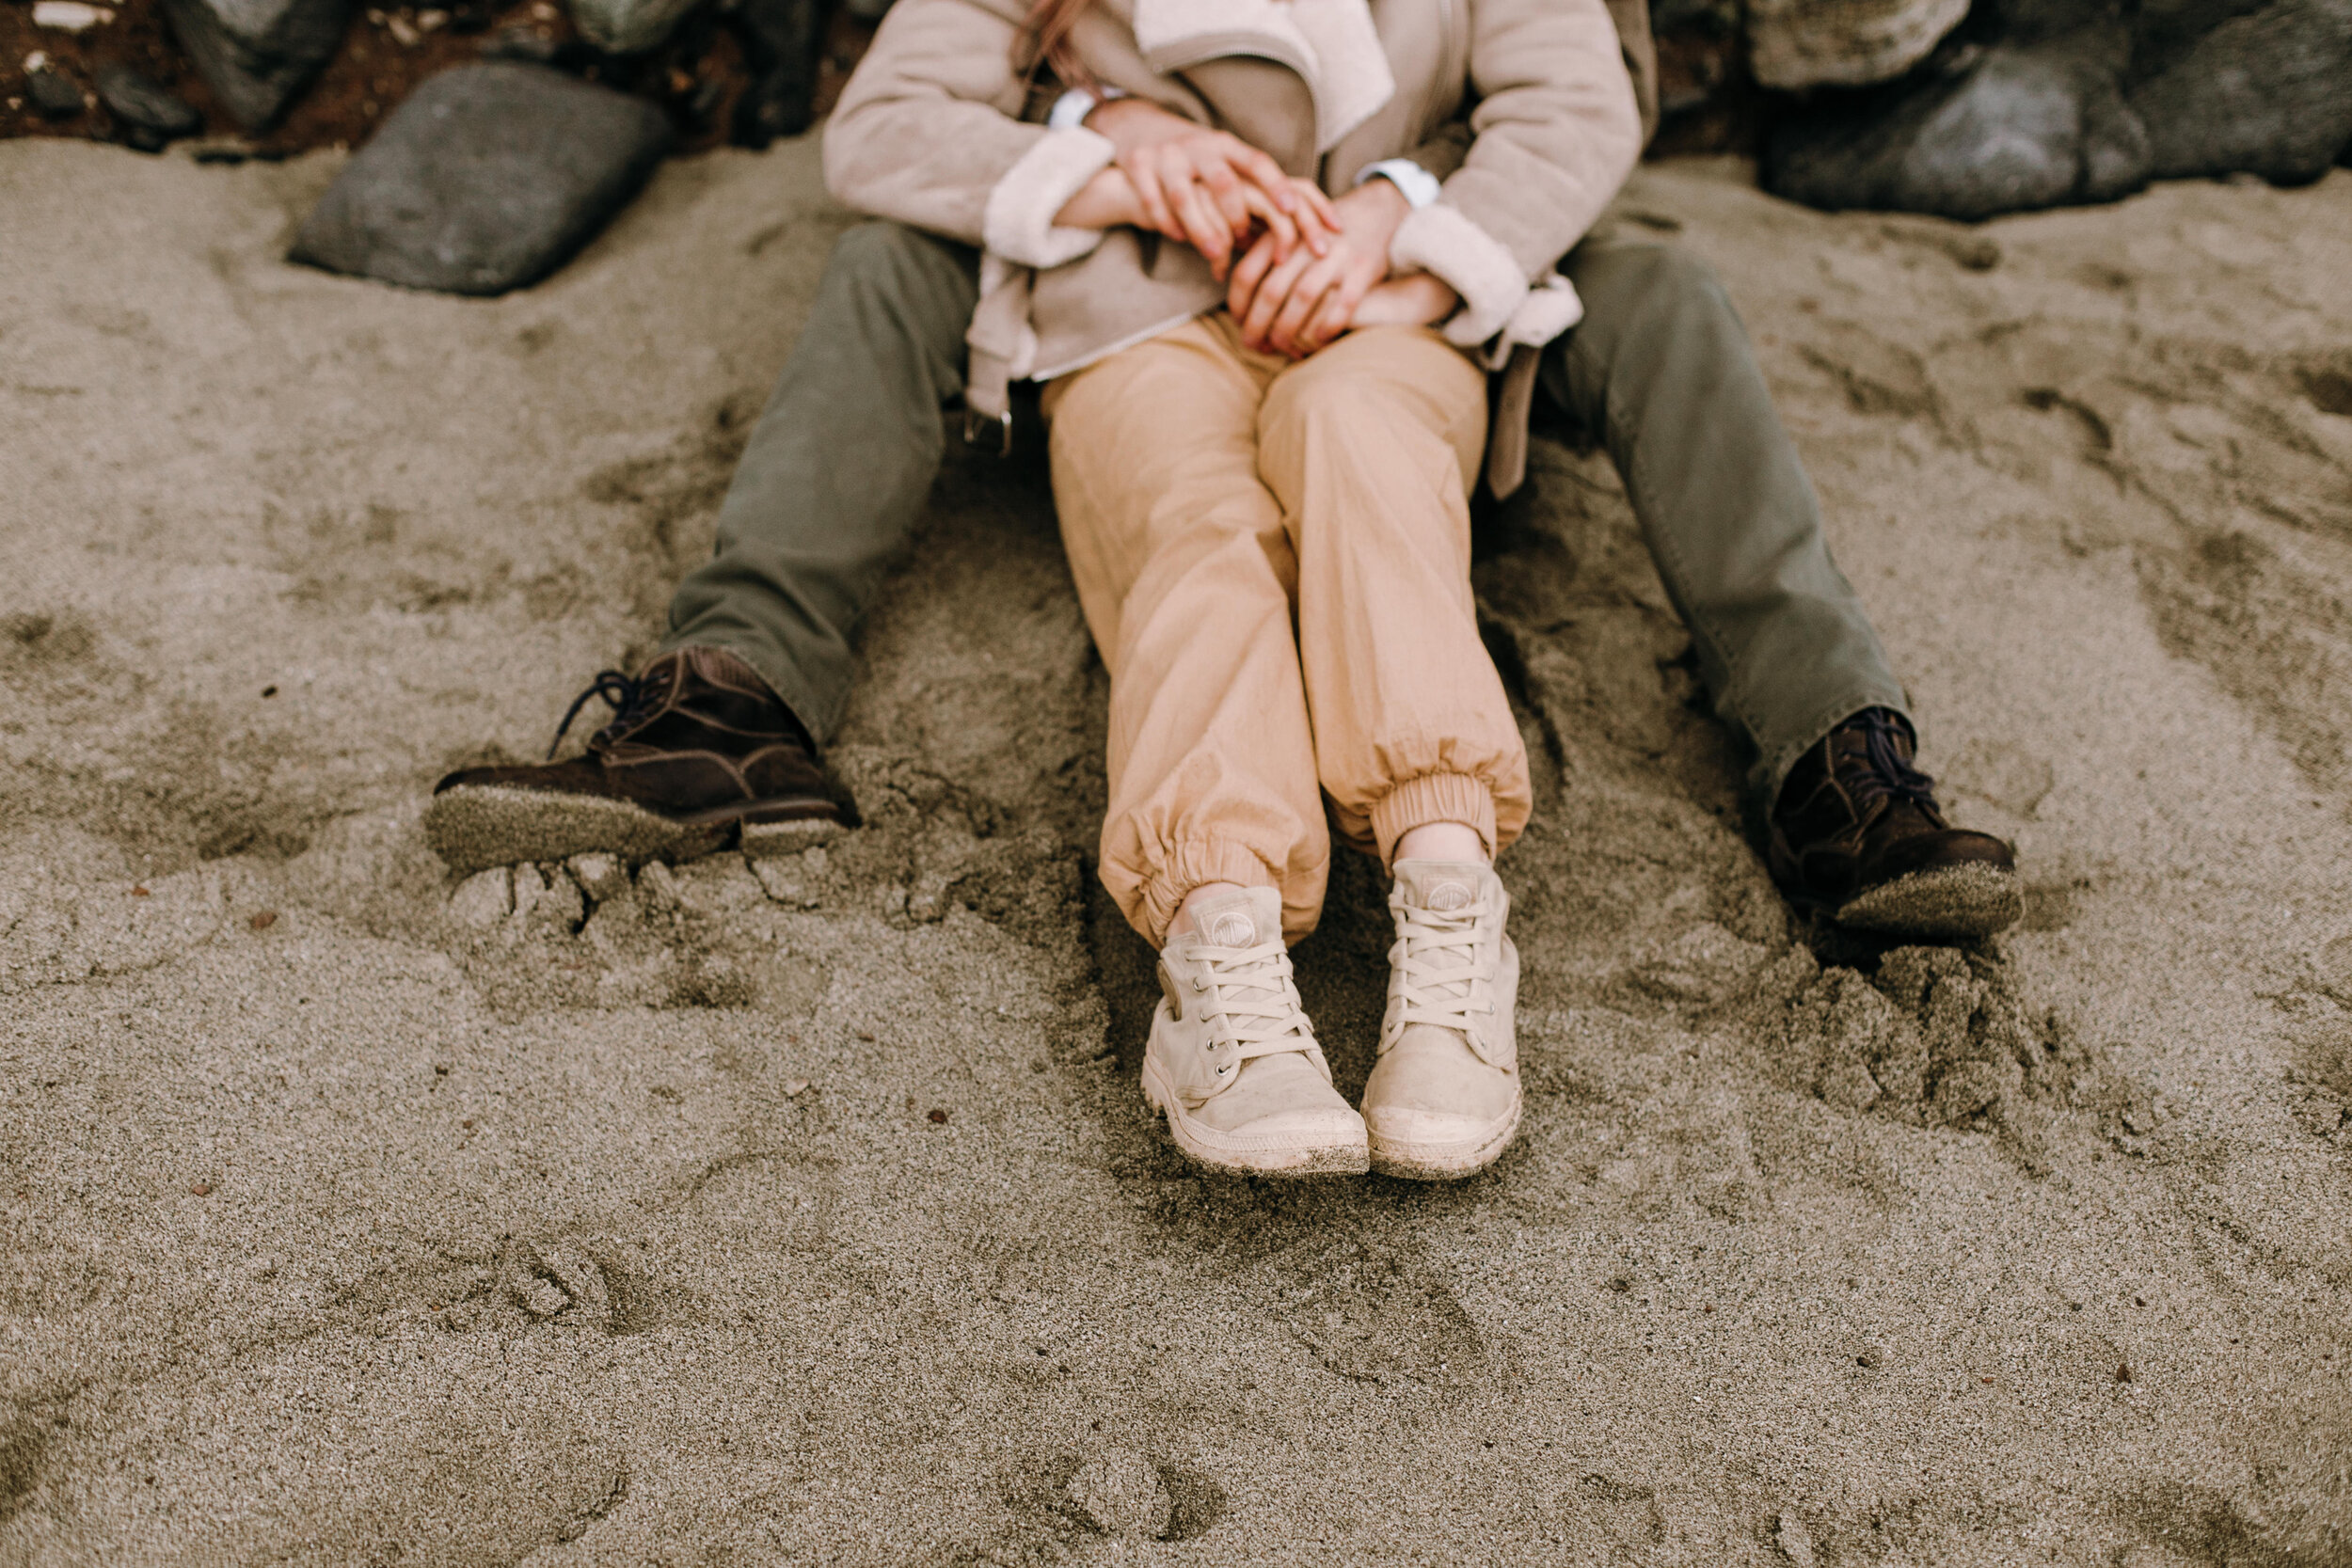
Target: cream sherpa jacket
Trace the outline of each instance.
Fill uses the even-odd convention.
[[[1590,228],[1633,167],[1644,141],[1644,118],[1618,30],[1603,0],[1099,0],[1083,14],[1073,40],[1097,80],[1237,135],[1338,196],[1373,162],[1411,156],[1443,180],[1438,200],[1407,215],[1391,246],[1396,271],[1426,270],[1449,283],[1463,302],[1442,332],[1490,368],[1532,378],[1534,349],[1576,324],[1582,307],[1555,264]],[[976,245],[983,251],[981,299],[968,335],[973,359],[966,402],[986,418],[1003,413],[1010,381],[1064,374],[1219,306],[1225,293],[1194,250],[1134,230],[1059,228],[1053,217],[1114,156],[1110,140],[1084,128],[1050,129],[1041,122],[1054,89],[1025,81],[1014,61],[1026,0],[898,0],[844,93],[824,135],[827,184],[847,206]],[[1490,486],[1507,494],[1524,470],[1525,387],[1506,388],[1487,467]]]

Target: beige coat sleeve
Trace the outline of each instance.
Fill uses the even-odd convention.
[[[1085,255],[1101,241],[1101,231],[1055,226],[1053,217],[1114,155],[1109,139],[1086,129],[1055,130],[1021,119],[1025,89],[1012,64],[1022,8],[994,0],[898,0],[846,88],[824,133],[823,162],[828,189],[847,206],[977,245],[1024,266],[1051,267]]]
[[[1464,299],[1463,310],[1445,327],[1448,338],[1466,346],[1492,343],[1498,359],[1515,343],[1547,341],[1579,319],[1581,307],[1552,269],[1591,227],[1636,165],[1644,139],[1641,115],[1616,29],[1603,0],[1472,0],[1470,145],[1460,167],[1445,180],[1438,202],[1409,214],[1391,245],[1391,259],[1399,268],[1422,267],[1447,281]]]

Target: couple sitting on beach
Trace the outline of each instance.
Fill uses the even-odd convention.
[[[1141,1086],[1186,1154],[1228,1171],[1461,1178],[1497,1159],[1518,1125],[1509,898],[1492,865],[1530,816],[1530,768],[1504,689],[1481,641],[1470,586],[1471,487],[1516,488],[1535,396],[1606,444],[1696,650],[1716,710],[1751,749],[1775,879],[1799,906],[1849,925],[1914,937],[1981,936],[2014,920],[2020,904],[2008,846],[1947,825],[1914,758],[1903,689],[1823,540],[1818,506],[1723,290],[1677,249],[1589,232],[1637,161],[1654,95],[1642,0],[899,0],[826,131],[826,174],[840,199],[880,219],[845,234],[722,510],[715,557],[680,584],[663,652],[636,675],[598,677],[615,714],[580,757],[542,767],[469,769],[441,782],[432,811],[453,836],[513,845],[518,861],[601,848],[673,854],[729,829],[841,816],[817,756],[848,698],[851,633],[921,510],[944,453],[941,408],[961,397],[969,429],[1009,441],[1011,387],[1040,382],[1059,522],[1084,613],[1111,677],[1104,884],[1163,958]],[[1287,953],[1318,921],[1329,857],[1331,828],[1393,873],[1391,998],[1359,1112],[1335,1091]]]

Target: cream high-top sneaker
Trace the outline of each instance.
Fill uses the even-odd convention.
[[[1158,972],[1165,994],[1154,1014],[1140,1077],[1148,1103],[1166,1114],[1171,1136],[1188,1157],[1217,1170],[1279,1177],[1362,1174],[1368,1160],[1364,1122],[1337,1091],[1298,995],[1281,933],[1279,895],[1262,887],[1206,900],[1195,910],[1197,931],[1170,938]]]
[[[1390,903],[1399,934],[1391,951],[1391,979],[1375,1064],[1361,1101],[1375,1171],[1417,1180],[1454,1180],[1473,1174],[1497,1159],[1517,1133],[1522,1100],[1516,1056],[1515,1006],[1519,960],[1504,931],[1510,900],[1491,867],[1475,863],[1399,861]]]

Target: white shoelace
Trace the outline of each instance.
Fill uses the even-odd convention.
[[[1279,939],[1245,948],[1199,947],[1193,952],[1207,978],[1195,974],[1190,988],[1204,998],[1202,1009],[1212,1022],[1215,1045],[1232,1051],[1224,1070],[1254,1057],[1309,1050],[1314,1042],[1294,978],[1291,960],[1284,943]]]
[[[1389,953],[1390,962],[1402,982],[1401,1025],[1428,1024],[1459,1030],[1475,1042],[1474,1019],[1493,1012],[1492,975],[1479,960],[1479,926],[1494,912],[1483,897],[1457,911],[1439,911],[1418,908],[1399,902],[1392,906],[1400,915],[1399,935]]]

